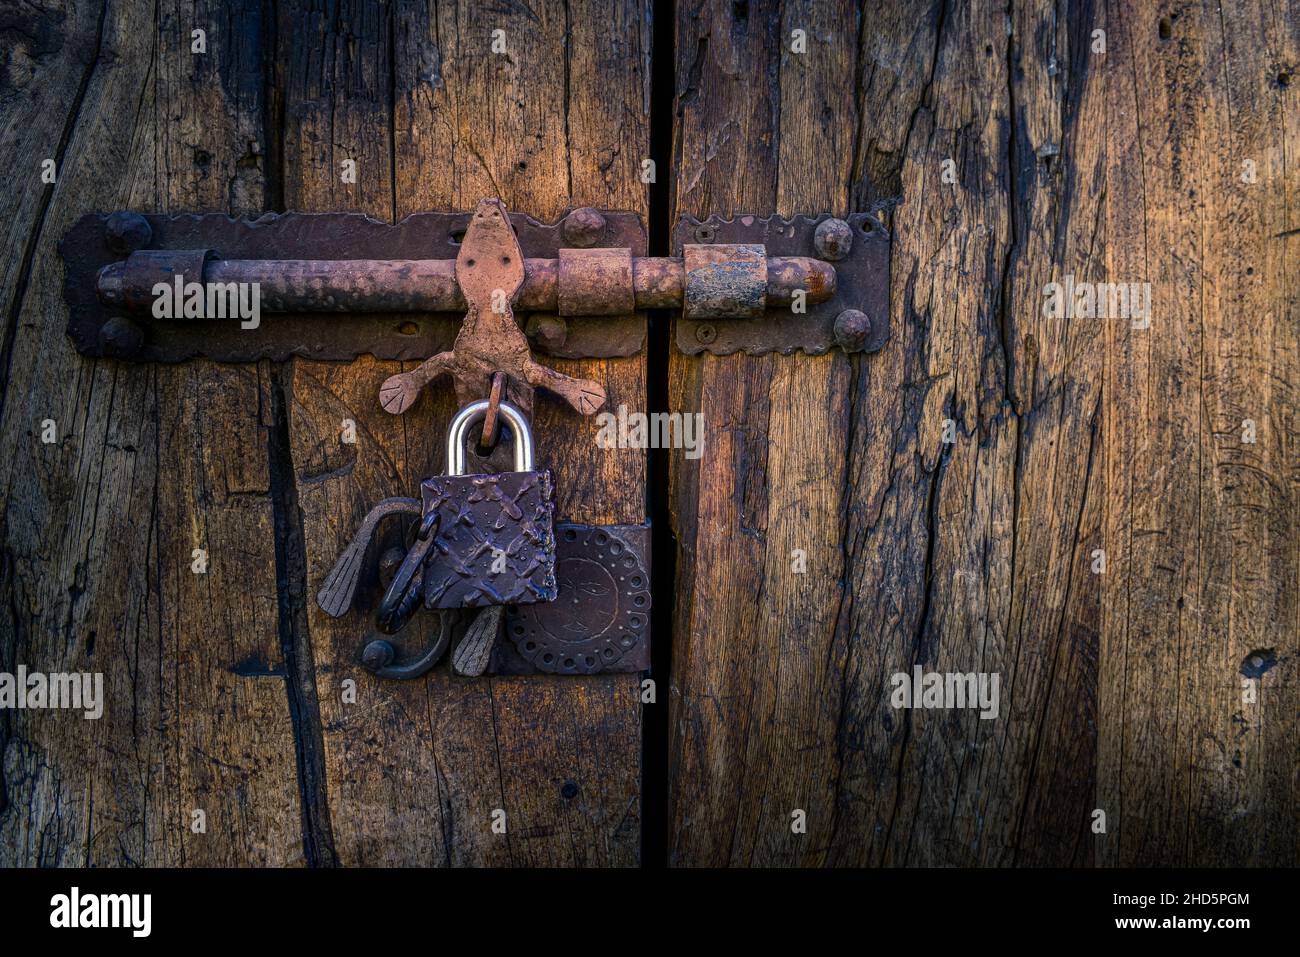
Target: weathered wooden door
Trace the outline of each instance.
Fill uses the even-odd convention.
[[[390,222],[416,211],[469,208],[484,195],[551,222],[574,204],[647,211],[638,165],[648,153],[648,12],[636,3],[511,5],[333,2],[155,4],[115,0],[34,7],[5,19],[4,148],[15,188],[6,192],[4,469],[4,669],[103,671],[109,708],[98,722],[39,712],[4,712],[0,860],[9,864],[443,864],[632,865],[641,857],[641,709],[637,675],[594,678],[377,681],[357,669],[357,619],[330,620],[309,600],[360,517],[381,496],[407,494],[436,467],[453,399],[444,395],[399,418],[381,411],[375,392],[396,362],[127,365],[82,360],[66,343],[57,240],[82,213],[126,209],[173,211],[356,210]],[[581,522],[643,522],[645,453],[598,450],[594,424],[539,406],[535,428],[558,484],[557,514]],[[614,402],[645,406],[643,358],[559,364],[603,383]],[[350,677],[360,684],[356,705],[343,705],[339,686]],[[41,159],[56,161],[57,184],[41,184]],[[356,444],[338,441],[342,420],[355,422]],[[57,442],[40,442],[45,419],[54,420]],[[491,828],[495,809],[506,811],[506,834]],[[492,54],[493,31],[503,31],[506,54]],[[206,52],[192,52],[194,29],[205,31]],[[206,552],[206,573],[193,572],[195,548]]]
[[[561,3],[47,0],[0,16],[0,152],[7,175],[0,340],[0,671],[102,672],[107,706],[98,721],[50,711],[0,709],[0,865],[516,865],[1295,864],[1300,846],[1300,685],[1295,675],[1300,617],[1297,279],[1299,8],[1248,4],[842,2],[571,0]],[[440,468],[449,389],[395,418],[374,401],[395,361],[132,364],[81,358],[68,343],[58,241],[83,213],[99,211],[359,211],[389,222],[423,210],[467,209],[485,195],[548,222],[581,204],[641,213],[658,256],[678,215],[877,213],[892,233],[889,343],[875,354],[684,356],[664,315],[638,357],[556,363],[605,386],[611,406],[703,413],[704,455],[600,448],[595,423],[539,401],[535,426],[542,462],[556,472],[557,514],[575,521],[655,523],[656,696],[644,705],[641,675],[458,679],[441,667],[417,682],[379,682],[358,668],[356,619],[326,617],[310,598],[366,508]],[[895,706],[896,677],[915,671],[999,677],[998,712]],[[1149,322],[1046,314],[1046,288],[1077,283],[1150,285]]]
[[[703,409],[711,443],[699,464],[676,461],[672,506],[682,550],[674,628],[669,860],[680,865],[1294,865],[1299,849],[1297,404],[1298,133],[1294,74],[1300,53],[1296,5],[925,3],[680,3],[677,14],[676,213],[849,211],[892,206],[891,341],[878,355],[672,358],[672,404]],[[923,672],[1000,675],[1000,714],[892,707],[893,675]],[[1071,276],[1080,283],[1150,283],[1150,320],[1045,316],[1045,287]],[[795,550],[806,554],[806,574],[793,574]]]

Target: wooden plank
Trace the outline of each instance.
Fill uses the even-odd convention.
[[[1284,648],[1296,617],[1294,457],[1284,424],[1294,421],[1295,339],[1285,264],[1284,116],[1275,64],[1291,62],[1264,14],[1179,13],[1179,42],[1160,41],[1160,22],[1126,4],[1064,19],[1051,5],[896,4],[860,20],[851,6],[694,3],[679,6],[675,213],[847,212],[893,196],[892,341],[873,357],[673,357],[672,408],[704,411],[709,440],[698,464],[673,456],[673,523],[680,545],[670,777],[670,861],[676,864],[1059,864],[1287,863],[1296,856],[1293,685],[1281,665],[1265,676],[1259,712],[1241,713],[1238,669],[1252,651]],[[1070,274],[1091,281],[1150,281],[1178,295],[1163,332],[1139,333],[1121,321],[1044,318],[1043,287]],[[894,710],[889,678],[919,665],[929,672],[991,672],[1000,675],[1000,717],[986,722],[969,711]],[[1246,154],[1272,149],[1274,186],[1242,217],[1235,192],[1204,199]],[[1228,424],[1254,407],[1272,436],[1247,449],[1232,442]],[[1226,105],[1251,115],[1244,147]],[[807,30],[808,54],[790,52],[792,30]],[[1209,70],[1230,49],[1245,69]],[[1107,811],[1109,833],[1092,834],[1093,809]],[[807,835],[790,833],[793,810],[807,812]],[[1247,329],[1229,317],[1240,305],[1258,317]],[[792,572],[794,548],[807,552],[807,575]],[[1092,574],[1098,548],[1108,556],[1104,574]],[[1094,50],[1096,28],[1107,30],[1107,51]],[[835,164],[852,143],[852,169]],[[1240,244],[1218,244],[1224,227]]]
[[[73,220],[92,210],[193,208],[241,211],[261,205],[261,172],[247,161],[249,139],[260,134],[260,49],[248,43],[261,8],[258,4],[166,5],[158,9],[82,4],[64,24],[71,61],[56,68],[84,78],[76,101],[56,116],[68,133],[57,186],[40,221],[30,282],[19,308],[2,428],[6,591],[5,663],[44,671],[102,671],[106,700],[103,718],[93,722],[65,712],[7,712],[0,844],[5,864],[288,864],[303,859],[294,735],[283,678],[262,389],[256,368],[220,368],[204,362],[163,369],[81,360],[67,343],[56,242]],[[36,141],[9,148],[53,148],[58,126],[35,124]],[[48,416],[57,422],[59,442],[41,444],[38,423]],[[207,28],[207,54],[191,54],[190,29]],[[191,571],[196,547],[207,552],[206,574]],[[194,811],[204,811],[206,832],[193,831]]]
[[[97,52],[100,10],[84,4],[73,6],[66,14],[53,8],[34,8],[26,22],[7,23],[3,31],[7,68],[0,84],[0,143],[14,164],[12,181],[0,199],[6,255],[0,263],[0,300],[6,320],[0,332],[0,354],[5,360],[4,373],[7,377],[17,317],[31,276],[32,260],[55,186],[44,177],[46,160],[53,161],[55,173],[66,155],[68,141]]]
[[[1112,272],[1152,281],[1152,326],[1146,331],[1116,330],[1105,388],[1113,398],[1108,416],[1107,547],[1118,559],[1104,589],[1106,633],[1100,680],[1102,743],[1098,804],[1110,811],[1112,826],[1098,848],[1103,862],[1125,865],[1172,861],[1216,867],[1292,863],[1300,842],[1296,795],[1297,681],[1287,662],[1297,635],[1295,414],[1297,361],[1294,207],[1296,172],[1286,158],[1297,131],[1282,77],[1297,57],[1296,37],[1279,26],[1298,14],[1293,3],[1289,11],[1183,6],[1156,20],[1125,9],[1108,26],[1111,54],[1126,67],[1110,76],[1106,214]],[[1242,694],[1243,671],[1261,672],[1253,703]],[[1246,419],[1256,422],[1256,442],[1246,441]],[[1279,662],[1266,670],[1249,664],[1252,657]],[[1255,182],[1243,181],[1247,159],[1255,164]]]
[[[338,18],[283,5],[280,37],[318,36],[323,53],[295,57],[286,38],[286,206],[299,209],[357,208],[385,219],[421,210],[471,207],[481,196],[500,196],[511,208],[554,220],[569,205],[604,205],[645,211],[645,192],[633,172],[649,148],[644,103],[648,41],[642,7],[624,3],[484,11],[472,5],[395,3],[386,7],[340,8]],[[417,683],[378,682],[356,662],[366,621],[356,612],[334,622],[312,605],[307,612],[323,721],[330,814],[339,859],[345,864],[446,864],[627,865],[640,858],[640,710],[636,676],[583,679],[455,679],[441,667]],[[292,381],[292,441],[311,595],[368,507],[384,495],[411,494],[422,477],[442,467],[441,432],[455,407],[448,388],[436,388],[402,417],[390,417],[377,406],[377,387],[399,364],[362,361],[346,366],[296,361]],[[603,453],[594,445],[595,427],[539,397],[535,430],[540,462],[556,471],[557,515],[575,520],[639,522],[644,516],[644,455],[634,452]],[[604,382],[614,406],[644,407],[644,360],[556,362],[558,369]],[[340,185],[338,162],[358,159],[358,183]],[[406,641],[428,640],[428,615],[408,626]],[[340,681],[357,681],[358,705],[342,704]],[[357,423],[356,446],[338,441],[344,417]],[[507,834],[491,831],[492,811],[506,811]],[[503,30],[507,53],[493,55],[491,30]],[[621,28],[602,29],[611,16]]]
[[[827,788],[835,727],[837,621],[842,599],[843,558],[839,548],[851,364],[842,355],[791,358],[705,357],[700,361],[674,354],[670,382],[672,409],[703,412],[708,437],[697,467],[674,454],[676,527],[684,558],[679,563],[679,612],[675,629],[672,740],[670,745],[670,860],[679,864],[795,863],[824,852],[830,843],[833,794]],[[852,4],[793,5],[779,15],[767,6],[719,3],[682,5],[678,18],[678,119],[675,212],[785,214],[815,208],[847,213],[848,166],[856,108],[842,78],[851,74],[857,27]],[[807,30],[814,54],[802,59],[781,55],[782,39],[797,23]],[[790,831],[791,813],[805,811],[821,853]],[[806,552],[808,574],[792,573],[792,552]],[[787,96],[816,109],[783,111]],[[799,155],[818,158],[789,176]],[[774,126],[779,114],[793,121],[789,129]]]

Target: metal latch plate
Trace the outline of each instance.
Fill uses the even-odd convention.
[[[751,355],[802,352],[819,356],[837,345],[835,322],[844,310],[859,310],[870,319],[870,330],[858,351],[877,352],[890,337],[889,284],[890,237],[884,226],[871,214],[859,213],[846,218],[853,240],[844,258],[831,259],[836,271],[836,289],[832,298],[818,304],[809,303],[805,314],[794,313],[789,305],[767,309],[761,317],[749,319],[690,319],[680,316],[676,319],[676,339],[679,350],[690,355],[706,352],[720,356],[742,351]],[[673,252],[680,257],[686,244],[762,244],[768,256],[800,256],[826,258],[816,247],[817,226],[832,216],[783,218],[742,215],[730,220],[714,216],[702,221],[687,216],[673,230]]]
[[[255,219],[234,219],[223,214],[143,215],[153,232],[145,250],[211,250],[224,259],[286,259],[355,260],[455,259],[473,211],[450,213],[418,213],[391,225],[357,213],[309,213],[267,214]],[[265,358],[280,360],[293,356],[346,361],[368,353],[380,359],[420,360],[452,347],[464,313],[327,313],[263,314],[259,329],[242,330],[236,322],[206,323],[198,336],[191,323],[152,320],[148,314],[133,313],[131,318],[145,327],[144,341],[132,358],[141,361],[176,362],[202,356],[221,361],[244,362]],[[100,330],[121,311],[103,305],[95,293],[99,269],[124,257],[108,247],[107,214],[89,214],[78,221],[59,245],[65,267],[64,297],[69,307],[68,333],[80,353],[91,356],[111,355]],[[645,319],[631,315],[569,320],[565,343],[545,350],[552,356],[597,358],[635,355],[643,349]],[[541,223],[522,213],[509,214],[525,258],[557,258],[560,249],[573,246],[562,234],[563,219],[554,224]],[[633,256],[646,255],[646,236],[638,215],[630,212],[602,211],[605,229],[588,245],[630,249]]]

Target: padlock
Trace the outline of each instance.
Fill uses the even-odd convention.
[[[462,407],[450,424],[447,442],[448,474],[421,482],[421,519],[415,542],[404,559],[380,605],[378,617],[380,628],[391,633],[403,624],[421,598],[428,609],[513,605],[553,601],[556,595],[553,485],[550,470],[534,470],[532,433],[520,409],[501,401],[498,411],[514,435],[514,472],[462,475],[465,465],[465,439],[470,426],[484,418],[490,403],[486,399]]]

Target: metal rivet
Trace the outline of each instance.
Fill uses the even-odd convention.
[[[593,246],[604,236],[606,229],[606,220],[601,213],[591,207],[584,207],[574,210],[565,217],[561,227],[562,236],[569,246],[583,248]]]
[[[570,800],[576,796],[579,792],[579,787],[576,782],[569,780],[563,784],[561,791],[561,795],[565,800]]]
[[[871,323],[869,317],[860,310],[848,309],[841,312],[836,318],[834,324],[834,336],[838,345],[846,352],[854,352],[863,351],[871,332]]]
[[[105,355],[117,358],[125,358],[135,355],[143,344],[143,331],[135,322],[123,317],[112,317],[99,329],[99,341]]]
[[[535,323],[530,323],[533,328],[529,331],[537,344],[545,351],[552,352],[563,347],[567,339],[568,328],[567,323],[563,318],[548,315],[538,317]]]
[[[703,243],[705,244],[712,243],[715,237],[715,231],[713,227],[708,225],[699,225],[695,231],[695,237],[698,243]]]
[[[696,327],[695,334],[697,341],[706,344],[712,343],[716,339],[717,335],[716,329],[712,324],[702,323]]]
[[[127,254],[147,246],[152,238],[152,230],[147,220],[139,213],[120,211],[109,215],[105,225],[106,243],[113,252],[120,254]]]
[[[372,641],[365,646],[361,657],[363,666],[369,671],[374,672],[391,664],[395,656],[395,652],[392,646],[386,641],[378,639]]]
[[[838,261],[846,257],[851,250],[853,239],[852,230],[844,220],[836,218],[828,218],[817,226],[814,233],[814,247],[818,257],[827,261]]]

